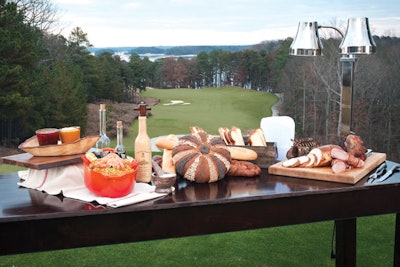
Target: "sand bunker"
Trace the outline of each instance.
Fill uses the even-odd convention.
[[[171,105],[186,105],[191,104],[186,102],[185,102],[181,100],[172,100],[168,103],[167,103],[162,104],[168,106]]]

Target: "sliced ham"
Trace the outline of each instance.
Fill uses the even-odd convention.
[[[331,165],[332,171],[335,173],[341,173],[346,171],[348,166],[347,165],[343,160],[337,159],[333,159]]]
[[[347,162],[350,166],[354,167],[359,168],[363,167],[365,163],[361,158],[358,158],[350,154],[349,160]]]
[[[314,167],[318,167],[329,166],[331,163],[332,159],[331,152],[333,148],[341,149],[340,146],[334,145],[322,145],[324,146],[320,146],[311,150],[309,154],[312,154],[316,156],[317,157],[317,161],[315,162]]]
[[[309,154],[306,156],[310,159],[309,160],[305,165],[305,167],[311,168],[316,166],[316,163],[318,160],[317,156],[314,154]]]
[[[285,167],[293,168],[294,167],[307,167],[306,165],[309,163],[310,159],[310,157],[306,156],[299,156],[301,157],[297,157],[285,160],[284,162],[283,160],[282,166]]]
[[[333,158],[338,159],[343,161],[347,161],[349,158],[349,153],[348,153],[344,150],[340,148],[341,149],[337,148],[333,148],[331,151],[331,154]]]
[[[340,173],[352,168],[353,166],[358,168],[364,166],[364,162],[363,160],[352,155],[345,151],[341,146],[335,145],[329,144],[331,145],[325,145],[314,148],[305,156],[301,156],[289,159],[283,162],[282,167],[303,167],[307,168],[331,166],[333,173]]]
[[[353,167],[362,167],[364,166],[364,162],[363,160],[352,155],[342,149],[333,148],[331,152],[333,158],[338,159],[343,161],[349,165]]]
[[[299,166],[297,167],[305,167],[308,163],[310,161],[310,157],[306,156],[301,156],[297,157],[297,158],[299,162]]]
[[[310,157],[311,160],[312,158],[312,166],[318,166],[319,164],[322,160],[322,150],[319,148],[314,148],[309,152],[308,157]]]
[[[298,167],[300,163],[299,162],[298,158],[293,158],[283,161],[282,166],[285,167],[289,168]]]

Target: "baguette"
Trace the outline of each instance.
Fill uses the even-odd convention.
[[[248,161],[252,160],[256,160],[258,156],[258,154],[254,151],[253,150],[242,147],[238,147],[228,146],[227,147],[230,152],[231,156],[232,159]]]
[[[172,159],[172,151],[173,147],[178,143],[179,139],[176,135],[171,134],[166,137],[167,138],[162,138],[159,145],[161,146],[172,147],[172,148],[164,148],[163,151],[162,162],[161,167],[165,172],[176,173],[176,169],[174,163]]]
[[[161,167],[163,171],[171,173],[176,173],[176,169],[174,163],[172,159],[172,150],[168,149],[164,149],[163,151],[162,162]]]
[[[176,135],[172,135],[172,134],[166,137],[161,137],[156,140],[155,143],[156,146],[161,149],[167,149],[171,150],[177,145],[178,141],[178,137]]]
[[[235,147],[227,146],[227,147],[230,152],[232,159],[241,160],[253,160],[257,159],[258,156],[256,152],[250,149],[249,149],[242,147]],[[163,149],[171,150],[177,145],[179,140],[177,136],[172,134],[167,137],[162,137],[158,138],[155,142],[155,144],[158,148]],[[221,137],[222,139],[222,134]]]

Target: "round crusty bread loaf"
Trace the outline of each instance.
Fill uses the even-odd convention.
[[[230,167],[231,155],[225,144],[221,139],[221,138],[209,135],[205,132],[200,132],[194,133],[179,138],[178,144],[173,148],[172,155],[177,173],[181,175],[188,180],[200,183],[209,183],[217,181],[224,178]]]

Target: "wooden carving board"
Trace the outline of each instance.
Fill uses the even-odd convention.
[[[282,161],[273,165],[268,168],[268,172],[271,174],[287,176],[310,179],[320,180],[343,183],[351,184],[355,184],[364,177],[370,172],[386,160],[386,153],[373,153],[366,159],[364,167],[360,168],[355,168],[345,172],[336,174],[332,172],[331,167],[300,168],[287,168],[282,166]]]
[[[0,158],[0,163],[19,166],[34,169],[45,169],[63,166],[71,164],[79,163],[83,162],[81,158],[82,154],[71,155],[67,156],[60,156],[48,157],[34,156],[29,153],[18,154],[4,157]]]

